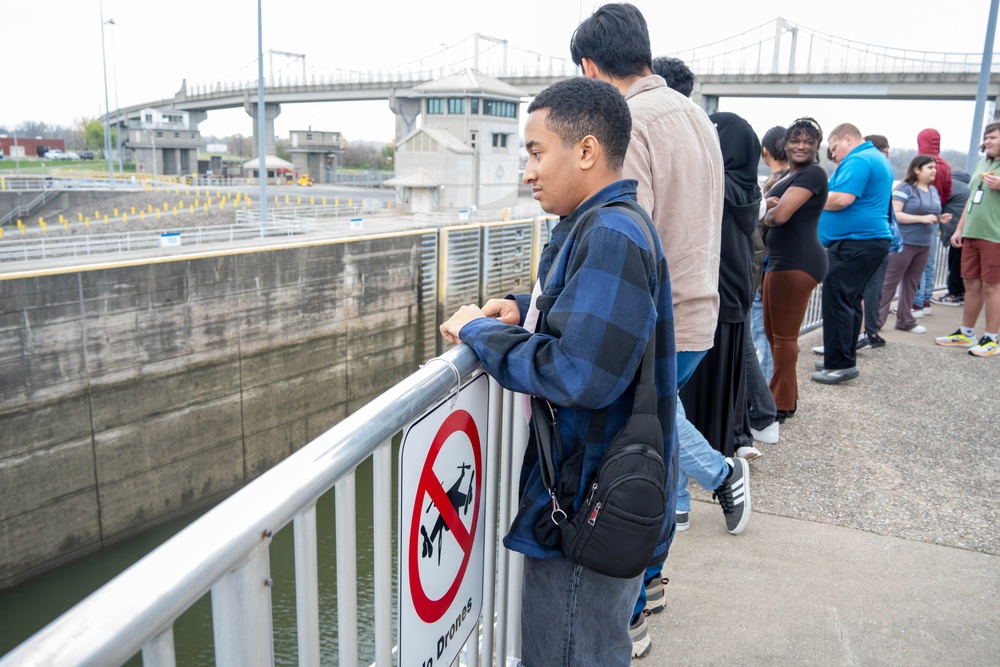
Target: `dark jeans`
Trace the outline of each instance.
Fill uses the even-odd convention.
[[[834,242],[828,249],[829,270],[823,282],[822,300],[824,354],[824,367],[829,370],[852,368],[856,365],[856,341],[863,321],[862,296],[866,285],[887,255],[889,244],[889,239],[857,240],[848,239]]]
[[[947,280],[946,284],[948,293],[955,296],[964,296],[965,292],[965,288],[963,280],[961,276],[961,266],[962,248],[949,247],[948,256],[948,267]]]
[[[864,329],[866,334],[870,336],[877,334],[880,329],[879,324],[879,314],[882,291],[890,255],[887,255],[880,264],[866,285],[863,295],[864,305]]]

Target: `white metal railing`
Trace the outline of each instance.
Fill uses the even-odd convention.
[[[389,667],[393,664],[391,531],[396,529],[392,521],[392,466],[390,439],[456,390],[456,372],[465,382],[482,372],[476,356],[467,346],[457,346],[440,357],[445,363],[428,364],[262,475],[0,659],[0,667],[35,667],[41,665],[120,665],[141,650],[144,666],[171,667],[175,664],[173,624],[182,613],[208,592],[211,596],[215,656],[217,665],[245,667],[274,665],[268,549],[273,534],[291,522],[294,532],[298,665],[320,665],[320,645],[317,561],[328,556],[317,552],[315,503],[324,492],[336,487],[336,521],[338,654],[341,667],[356,667],[358,658],[355,493],[354,469],[369,457],[373,457],[375,666]],[[520,560],[498,546],[497,526],[508,526],[516,501],[516,468],[528,437],[520,402],[490,379],[490,405],[487,435],[486,531],[482,617],[464,649],[464,664],[504,666],[519,653]]]

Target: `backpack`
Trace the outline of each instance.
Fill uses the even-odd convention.
[[[560,449],[557,408],[544,399],[532,397],[532,422],[543,481],[552,499],[552,513],[542,519],[548,525],[541,530],[558,529],[560,546],[566,558],[595,572],[616,578],[632,578],[642,573],[651,560],[662,532],[666,518],[665,468],[663,458],[663,435],[656,408],[657,404],[654,376],[655,350],[655,330],[648,342],[642,358],[632,413],[605,452],[580,508],[571,518],[560,505],[560,501],[571,503],[578,487],[584,447],[580,446],[561,466],[558,479],[555,473],[552,447]],[[648,226],[632,208],[622,206],[644,233],[651,249],[656,248]]]

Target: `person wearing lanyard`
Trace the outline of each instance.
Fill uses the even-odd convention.
[[[984,130],[984,142],[980,148],[986,153],[977,165],[970,183],[971,196],[950,242],[953,247],[962,249],[961,273],[966,291],[961,327],[951,335],[934,339],[938,345],[967,348],[970,355],[983,357],[1000,355],[997,337],[1000,330],[1000,176],[996,173],[1000,165],[1000,123],[990,123]],[[985,306],[985,333],[977,343],[975,335],[975,324]]]

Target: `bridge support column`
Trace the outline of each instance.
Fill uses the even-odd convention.
[[[280,105],[275,103],[265,103],[265,142],[267,155],[275,155],[275,143],[274,120],[280,113]],[[244,109],[256,122],[258,107],[256,101],[250,101],[248,98],[244,103]],[[258,157],[258,148],[259,144],[258,129],[258,124],[254,121],[253,131],[252,157]]]
[[[703,95],[702,93],[695,91],[691,97],[692,101],[704,110],[708,114],[710,115],[717,112],[718,110],[719,97],[712,95]]]
[[[410,98],[397,98],[394,91],[390,96],[389,101],[390,110],[395,114],[395,138],[397,142],[415,129],[416,120],[420,113],[421,109],[421,103],[420,99]]]

